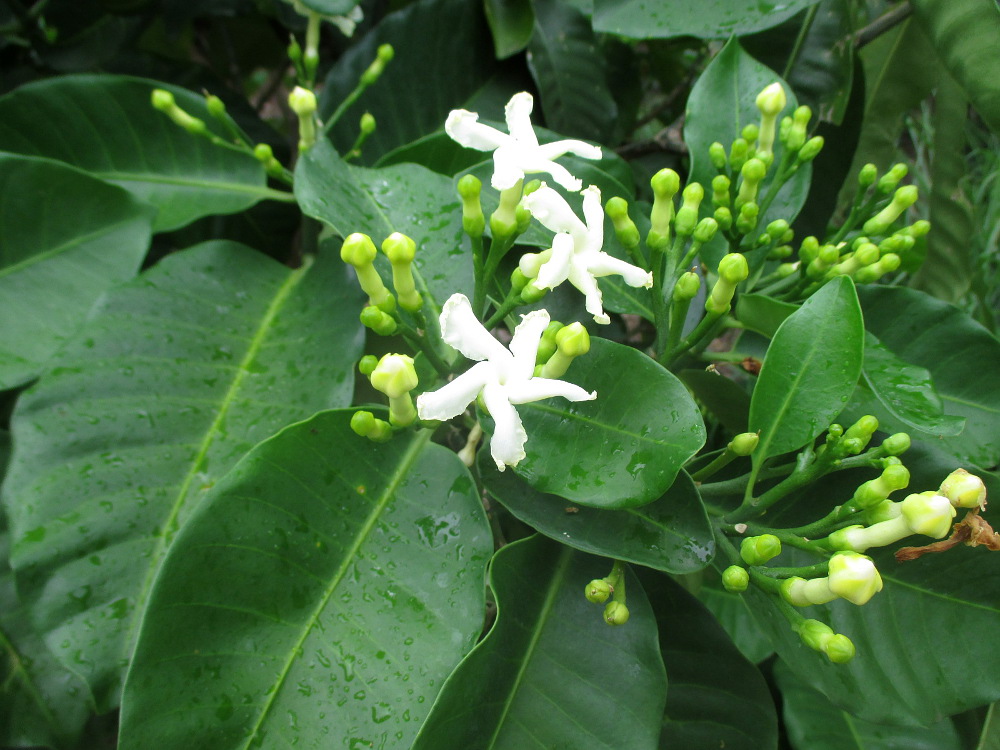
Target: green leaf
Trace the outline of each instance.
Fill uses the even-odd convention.
[[[744,294],[739,296],[736,307],[736,318],[747,327],[771,339],[784,320],[798,309],[800,305],[781,301],[769,296],[761,294]]]
[[[696,399],[706,406],[729,432],[737,434],[747,431],[750,398],[745,389],[729,378],[719,374],[701,370],[688,369],[680,372],[678,376],[691,390]]]
[[[186,90],[146,79],[107,75],[78,75],[54,78],[25,85],[0,99],[0,150],[59,160],[128,189],[135,197],[159,209],[154,222],[155,231],[173,230],[206,215],[236,213],[266,198],[289,200],[289,194],[267,188],[262,165],[249,155],[221,148],[181,129],[149,103],[152,90],[160,87],[173,93],[179,106],[214,129],[202,97]]]
[[[660,647],[669,680],[666,706],[659,746],[664,750],[675,748],[725,748],[729,750],[764,750],[777,747],[777,720],[775,707],[765,680],[757,669],[743,657],[709,610],[676,583],[665,576],[646,573],[640,579],[648,595],[659,626]]]
[[[493,542],[472,477],[453,453],[430,442],[431,431],[410,432],[380,446],[357,436],[349,428],[350,409],[319,414],[257,446],[219,483],[179,537],[155,584],[123,698],[121,748],[251,747],[323,746],[408,747],[442,683],[479,635],[485,603],[482,583]]]
[[[888,550],[870,550],[883,580],[884,589],[861,608],[843,600],[803,609],[802,615],[829,623],[834,631],[850,637],[858,652],[850,663],[835,665],[803,644],[770,599],[751,588],[745,596],[761,627],[768,633],[778,653],[796,675],[826,695],[837,706],[866,721],[911,726],[926,726],[956,713],[1000,698],[1000,655],[989,644],[1000,620],[1000,558],[982,548],[960,547],[900,564]],[[812,564],[815,558],[794,554],[787,564]],[[920,536],[911,541],[921,545]]]
[[[989,467],[1000,463],[1000,371],[984,363],[1000,362],[1000,342],[966,314],[953,306],[915,290],[898,287],[869,286],[859,289],[867,329],[902,360],[928,370],[943,404],[944,413],[966,418],[965,430],[958,436],[935,438],[935,445],[949,452],[961,461]]]
[[[348,404],[353,388],[353,363],[360,354],[362,336],[356,313],[361,298],[338,257],[330,254],[293,271],[236,243],[215,242],[171,255],[134,281],[109,293],[97,312],[39,382],[21,397],[11,422],[16,448],[3,492],[11,523],[14,567],[20,592],[48,646],[70,667],[87,678],[101,711],[113,708],[152,580],[174,535],[213,484],[253,445],[288,424],[308,417],[321,408]]]
[[[909,284],[947,302],[957,302],[969,291],[976,270],[970,238],[976,234],[974,210],[965,186],[970,177],[965,155],[968,145],[968,101],[951,76],[942,72],[934,101],[930,204],[929,218],[934,230],[926,239],[928,255]]]
[[[32,629],[28,615],[23,609],[17,597],[12,573],[7,565],[8,539],[6,532],[0,532],[0,673],[0,744],[6,747],[46,746],[60,748],[74,746],[92,709],[90,694],[82,680],[64,667],[51,655],[42,640]]]
[[[1000,34],[1000,9],[993,0],[954,0],[944,3],[927,0],[913,0],[914,17],[930,39],[944,66],[961,87],[965,95],[994,132],[1000,132],[1000,94],[995,83],[1000,77],[1000,62],[996,55],[996,40]]]
[[[606,142],[614,129],[618,111],[607,82],[606,62],[598,47],[589,21],[580,11],[557,0],[533,0],[535,15],[534,33],[528,48],[528,65],[540,93],[541,105],[547,127],[570,136]]]
[[[377,129],[366,141],[360,161],[369,165],[393,149],[442,128],[449,111],[465,106],[495,74],[498,65],[493,55],[493,44],[480,3],[463,0],[419,0],[386,17],[368,34],[337,61],[326,78],[319,105],[320,118],[325,122],[355,88],[361,75],[375,58],[378,45],[392,43],[395,55],[376,84],[366,89],[332,128],[330,135],[338,151],[345,154],[358,136],[358,120],[365,111],[376,117]],[[503,118],[501,108],[481,115]]]
[[[534,30],[535,16],[531,0],[485,0],[484,9],[493,38],[496,59],[505,59],[525,49],[531,39]]]
[[[610,562],[579,553],[538,536],[503,547],[492,562],[490,578],[497,602],[497,619],[491,631],[450,676],[412,749],[477,748],[484,750],[544,750],[560,746],[583,750],[616,747],[638,750],[656,748],[667,683],[657,645],[656,624],[643,590],[629,572],[627,585],[630,620],[625,626],[611,627],[603,621],[601,607],[585,600],[584,589],[589,580],[607,575]]]
[[[996,702],[990,705],[979,742],[975,750],[1000,750],[1000,709],[998,709],[999,704]]]
[[[748,431],[762,433],[753,457],[756,467],[767,458],[800,448],[821,433],[844,407],[855,387],[861,370],[864,347],[864,330],[861,312],[853,282],[846,276],[831,281],[809,299],[779,327],[769,347],[751,400]]]
[[[729,593],[721,589],[705,585],[698,592],[699,599],[713,614],[743,656],[752,663],[759,664],[772,655],[775,651],[770,640],[757,624],[746,603],[745,598],[741,595]]]
[[[322,141],[301,156],[296,168],[295,192],[304,213],[324,222],[343,238],[356,231],[366,233],[379,245],[392,232],[399,231],[416,241],[415,277],[418,289],[432,298],[424,300],[431,308],[428,316],[436,319],[445,300],[456,292],[472,293],[473,281],[468,240],[463,237],[460,203],[452,180],[415,165],[406,164],[379,169],[370,169],[350,166],[339,157],[329,143]],[[379,262],[386,280],[390,278],[388,263],[380,253]]]
[[[761,90],[775,81],[783,83],[787,98],[787,105],[782,115],[790,115],[797,105],[794,94],[775,72],[759,63],[744,51],[737,39],[732,38],[709,64],[694,86],[688,101],[683,136],[691,155],[691,168],[688,182],[698,181],[711,196],[711,181],[718,173],[709,160],[708,149],[713,142],[722,142],[727,150],[746,124],[759,124],[761,116],[754,101]],[[771,221],[780,218],[792,222],[805,201],[811,178],[811,166],[807,164],[800,168],[790,180],[784,184],[766,212],[759,218],[758,226],[764,227]],[[703,249],[701,257],[710,265],[716,265],[726,251],[726,243],[720,234]],[[764,262],[766,252],[757,251],[747,254],[753,268]],[[760,195],[767,196],[773,175],[773,169],[761,186]],[[775,165],[781,160],[782,147],[776,141]],[[700,6],[692,5],[700,14]]]
[[[0,353],[0,389],[10,389],[34,378],[57,349],[72,335],[100,295],[115,284],[131,278],[138,271],[149,245],[152,210],[132,198],[129,193],[63,164],[49,160],[0,154],[0,191],[5,197],[0,218],[0,328],[5,333]]]
[[[698,3],[665,5],[655,0],[594,0],[594,30],[639,39],[668,38],[682,36],[693,36],[706,39],[715,39],[750,33],[777,25],[801,10],[813,4],[818,0],[793,0],[779,5],[771,2],[749,4],[740,0],[708,0]]]
[[[864,382],[872,392],[878,404],[890,416],[887,422],[879,413],[874,414],[883,422],[882,428],[896,430],[914,429],[937,436],[954,436],[962,432],[965,426],[965,418],[943,414],[942,402],[935,389],[929,372],[924,368],[909,364],[899,358],[888,349],[870,332],[866,332],[864,359],[862,374]]]
[[[300,0],[302,6],[317,13],[328,16],[346,16],[353,8],[359,4],[360,0]]]
[[[928,727],[900,727],[864,721],[836,708],[825,696],[794,675],[786,666],[779,662],[775,669],[775,674],[784,702],[783,718],[792,746],[798,750],[849,750],[905,747],[909,750],[960,750],[962,745],[952,722],[948,719]]]
[[[683,464],[701,448],[705,439],[705,429],[698,410],[683,384],[673,375],[638,350],[596,337],[588,354],[577,359],[562,379],[598,393],[596,400],[572,403],[558,398],[523,405],[518,408],[528,436],[527,457],[513,469],[538,491],[559,495],[575,503],[606,509],[642,506],[659,498],[673,483]]]
[[[618,559],[675,574],[689,573],[705,568],[715,551],[715,541],[704,507],[690,478],[683,472],[660,499],[643,507],[609,510],[571,506],[564,499],[536,491],[512,472],[499,472],[486,451],[481,451],[478,464],[483,483],[491,495],[519,519],[549,537],[581,551]]]

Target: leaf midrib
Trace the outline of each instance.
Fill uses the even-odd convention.
[[[330,583],[314,609],[307,619],[295,644],[288,652],[288,657],[272,686],[267,692],[268,697],[255,724],[251,729],[243,746],[243,750],[249,749],[274,705],[281,687],[284,683],[309,634],[325,609],[329,601],[346,574],[351,563],[375,526],[378,520],[412,466],[429,442],[432,431],[423,429],[413,440],[401,458],[396,470],[388,480],[384,490],[355,537],[353,543],[331,579]]]
[[[103,179],[112,180],[118,183],[143,183],[205,188],[262,196],[278,200],[292,200],[291,194],[269,188],[263,185],[258,185],[228,182],[223,180],[195,179],[157,173],[102,171],[95,171],[90,174]]]

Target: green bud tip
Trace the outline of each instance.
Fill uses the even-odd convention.
[[[807,126],[812,116],[811,108],[806,105],[800,105],[793,113],[793,123],[799,127],[803,127]]]
[[[364,356],[359,360],[358,367],[359,372],[363,375],[368,376],[374,371],[380,359],[374,355],[369,354]]]
[[[608,582],[604,579],[594,579],[587,584],[585,590],[585,596],[587,600],[593,603],[601,604],[605,603],[613,592],[612,588]]]
[[[713,178],[711,185],[714,193],[724,193],[728,192],[731,186],[731,181],[729,177],[725,175],[718,175]]]
[[[749,275],[749,266],[746,257],[739,253],[729,253],[720,262],[718,269],[719,276],[727,282],[731,284],[735,284],[744,281]]]
[[[620,626],[628,622],[630,612],[623,602],[617,601],[611,601],[605,606],[604,615],[604,619],[609,625]]]
[[[693,272],[686,272],[681,275],[676,283],[673,293],[673,299],[679,301],[693,299],[697,294],[701,285],[701,281],[697,273]]]
[[[902,515],[913,533],[921,534],[935,538],[943,538],[951,531],[952,521],[957,511],[948,497],[931,492],[908,495],[900,504]]]
[[[383,356],[376,367],[370,375],[370,380],[373,387],[391,398],[398,398],[406,394],[418,385],[418,378],[414,366],[412,358],[406,355],[389,353]]]
[[[401,233],[397,232],[393,232],[382,242],[382,250],[389,260],[392,265],[407,265],[413,262],[415,255],[416,247],[415,243],[412,239]]]
[[[759,442],[759,433],[752,433],[749,432],[736,435],[730,443],[728,447],[730,451],[739,456],[749,456],[755,449]]]
[[[457,188],[460,197],[464,200],[478,200],[481,193],[482,183],[477,177],[471,174],[466,174],[458,181]]]
[[[733,565],[726,568],[722,574],[722,582],[725,590],[731,593],[741,593],[747,589],[749,581],[749,574],[745,568],[737,565]]]
[[[526,304],[533,304],[541,300],[547,294],[548,289],[538,287],[533,283],[529,283],[520,291],[521,300]]]
[[[987,493],[985,485],[982,479],[970,473],[963,468],[958,468],[949,475],[940,486],[939,493],[947,498],[956,507],[985,509]]]
[[[778,219],[768,224],[766,232],[770,237],[776,241],[781,239],[789,229],[789,225],[787,221],[782,219]]]
[[[766,174],[767,168],[762,160],[755,158],[750,158],[743,166],[740,173],[745,181],[753,183],[758,183],[763,179]]]
[[[779,82],[774,82],[762,90],[756,98],[756,105],[762,115],[769,117],[776,117],[787,104],[787,98],[784,90]]]
[[[351,429],[357,434],[362,437],[366,437],[375,429],[377,421],[372,412],[368,411],[357,411],[352,416],[350,422]]]
[[[692,204],[696,206],[700,204],[704,197],[704,189],[700,183],[696,182],[692,182],[685,187],[682,193],[683,200],[685,204]]]
[[[368,305],[362,309],[359,317],[362,325],[380,335],[387,336],[394,334],[397,329],[397,323],[391,316],[378,307],[373,305]]]
[[[288,102],[291,109],[299,118],[310,117],[315,113],[317,108],[317,102],[315,94],[311,91],[297,85],[289,95]]]
[[[377,59],[384,63],[390,62],[394,57],[394,47],[390,44],[386,43],[379,46],[377,50]]]
[[[855,655],[855,648],[853,642],[846,636],[842,634],[834,634],[825,641],[822,651],[832,663],[841,664],[849,662]]]
[[[360,119],[359,128],[362,135],[367,136],[371,135],[376,130],[376,121],[373,115],[369,112],[365,112]]]
[[[878,176],[877,168],[875,164],[869,163],[863,166],[859,172],[858,177],[858,183],[860,187],[867,188],[874,184]]]
[[[825,144],[825,139],[821,136],[814,136],[806,141],[799,151],[798,156],[798,161],[805,163],[814,159],[821,151]]]
[[[853,552],[838,552],[831,557],[829,563],[829,586],[831,592],[859,606],[866,603],[883,588],[883,582],[872,560],[867,556]]]
[[[608,200],[605,207],[605,212],[614,223],[628,218],[628,205],[625,199],[616,196]]]
[[[536,191],[542,187],[542,181],[538,179],[532,179],[527,182],[523,185],[522,198]]]
[[[879,423],[878,419],[872,415],[864,415],[856,422],[848,428],[844,435],[848,438],[862,438],[867,441],[874,433],[878,429]]]
[[[732,225],[733,219],[731,210],[727,207],[717,207],[713,214],[713,215],[721,229],[728,230]]]
[[[255,146],[254,151],[254,157],[259,161],[265,164],[269,162],[273,158],[273,151],[270,145],[265,143],[260,143]]]
[[[665,168],[657,172],[651,179],[650,183],[654,193],[655,197],[661,200],[669,200],[677,193],[680,187],[680,178],[677,172],[669,168]]]
[[[211,116],[217,119],[223,119],[226,115],[226,108],[224,103],[218,96],[207,94],[206,97],[206,108]]]
[[[771,534],[765,534],[757,536],[744,538],[741,544],[740,555],[744,562],[750,565],[762,565],[777,556],[781,553],[781,542],[777,537]]]
[[[696,226],[693,233],[693,239],[697,242],[704,244],[710,242],[714,237],[718,231],[719,225],[717,220],[710,217],[705,217]]]
[[[356,267],[368,266],[373,262],[377,254],[377,250],[370,237],[362,233],[353,233],[345,239],[341,249],[341,257],[344,262]]]
[[[911,441],[909,434],[901,432],[891,435],[884,440],[881,445],[882,450],[888,455],[893,456],[898,456],[905,452],[909,449]]]
[[[727,159],[725,149],[722,143],[714,142],[709,148],[709,153],[710,161],[717,170],[722,170],[726,167]]]
[[[753,123],[750,123],[743,128],[741,132],[741,137],[748,142],[748,144],[754,143],[758,138],[760,131],[757,125]]]
[[[590,349],[590,338],[587,329],[579,322],[575,322],[558,330],[555,336],[556,345],[561,354],[568,357],[576,357],[587,353]]]
[[[161,89],[153,89],[151,96],[151,102],[153,107],[160,111],[166,111],[171,109],[176,106],[175,99],[171,92]]]

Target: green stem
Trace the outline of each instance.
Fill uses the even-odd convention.
[[[805,451],[799,457],[796,470],[786,479],[757,498],[752,497],[753,483],[756,471],[751,470],[751,482],[746,491],[743,502],[739,508],[727,517],[728,521],[737,522],[761,515],[769,508],[792,492],[809,484],[829,472],[835,461],[832,450],[828,449],[806,465],[802,465],[808,458]]]
[[[818,4],[810,7],[803,21],[794,44],[782,73],[782,78],[787,81],[791,70],[797,60],[804,42],[811,28],[819,8]]]
[[[413,348],[423,352],[439,375],[446,377],[450,374],[451,369],[431,344],[403,319],[399,315],[397,310],[394,316],[400,333],[410,344]]]
[[[484,248],[482,234],[477,236],[469,235],[472,251],[474,275],[474,287],[473,310],[479,314],[483,309],[485,301],[485,294],[486,286],[485,284],[483,262],[484,264],[483,252]]]
[[[702,496],[716,496],[734,494],[743,490],[748,485],[751,474],[749,473],[736,478],[701,485],[699,491]],[[795,467],[794,462],[759,471],[759,478],[764,480],[789,474]]]
[[[694,481],[699,482],[713,475],[733,461],[738,456],[727,447],[714,459],[708,464],[690,476]]]
[[[513,310],[522,303],[521,301],[520,294],[512,289],[498,307],[492,316],[483,324],[488,331],[497,325]]]
[[[706,314],[692,331],[674,349],[665,351],[658,361],[668,368],[679,357],[697,344],[711,332],[715,326],[723,317],[724,313],[718,313],[706,312]]]

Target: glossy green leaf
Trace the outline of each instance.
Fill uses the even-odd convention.
[[[708,609],[679,585],[665,576],[645,573],[640,578],[652,604],[659,628],[661,652],[668,675],[667,700],[659,746],[663,750],[678,748],[725,748],[729,750],[764,750],[777,747],[777,720],[774,703],[764,678],[756,668],[744,658]]]
[[[639,39],[668,38],[682,36],[693,36],[706,39],[715,39],[750,33],[777,25],[804,8],[814,4],[818,0],[791,0],[785,3],[761,2],[750,4],[736,0],[706,0],[700,3],[666,4],[652,0],[594,0],[594,28],[598,31]]]
[[[597,43],[589,21],[576,9],[556,0],[533,0],[535,15],[534,33],[528,48],[528,65],[538,87],[541,107],[548,127],[568,136],[606,142],[614,128],[618,112],[607,81],[606,61]]]
[[[483,483],[491,495],[519,519],[549,537],[581,551],[619,559],[675,574],[694,572],[706,567],[715,551],[715,541],[706,513],[693,483],[683,471],[667,492],[658,500],[642,507],[610,510],[573,506],[564,499],[538,492],[510,471],[499,472],[487,451],[481,451],[478,464]]]
[[[491,631],[450,676],[412,749],[473,748],[484,750],[542,750],[562,746],[583,750],[618,747],[636,750],[656,748],[667,683],[657,643],[656,624],[647,599],[637,580],[628,573],[627,596],[630,619],[624,627],[611,627],[602,620],[602,607],[586,601],[583,588],[591,579],[607,575],[611,562],[581,554],[537,535],[502,548],[493,561],[490,578],[497,602],[497,619]]]
[[[957,436],[936,438],[934,444],[961,460],[988,468],[1000,462],[1000,372],[988,363],[1000,362],[1000,341],[959,309],[918,291],[899,287],[872,286],[859,289],[867,329],[902,360],[928,370],[943,404],[944,413],[966,418],[965,430]]]
[[[393,231],[402,232],[416,241],[415,277],[418,288],[425,293],[427,315],[436,319],[445,300],[456,292],[471,293],[473,286],[471,256],[467,240],[463,241],[461,206],[452,180],[418,166],[406,164],[379,169],[348,166],[326,141],[321,141],[301,157],[296,168],[295,192],[304,213],[323,221],[342,237],[358,231],[370,235],[378,246]],[[387,284],[391,277],[387,260],[380,253],[379,260]]]
[[[698,592],[699,599],[712,613],[742,655],[751,663],[759,664],[772,655],[774,651],[771,641],[756,622],[742,595],[733,594],[712,586],[703,585]]]
[[[392,43],[395,55],[376,84],[368,88],[353,104],[331,130],[331,137],[338,151],[346,153],[357,138],[359,117],[369,111],[375,118],[378,127],[365,143],[360,162],[372,165],[379,157],[395,148],[442,129],[451,109],[463,108],[493,76],[497,68],[491,36],[479,2],[464,0],[419,0],[387,16],[368,34],[338,60],[327,77],[320,98],[319,115],[325,122],[356,86],[361,75],[375,58],[378,45]],[[482,112],[483,117],[503,117],[502,106],[499,110]]]
[[[266,198],[289,199],[288,194],[267,188],[262,165],[249,155],[221,148],[183,130],[150,105],[151,90],[161,87],[172,92],[178,105],[213,128],[202,97],[180,88],[145,79],[107,75],[80,75],[49,79],[25,85],[0,99],[0,150],[60,160],[128,189],[135,197],[158,208],[153,229],[163,231],[181,227],[202,216],[239,212]]]
[[[880,406],[890,417],[889,423],[882,419],[882,430],[913,429],[934,435],[954,436],[962,432],[966,421],[963,417],[944,415],[942,402],[935,389],[929,372],[924,368],[909,364],[899,358],[888,349],[870,332],[866,332],[864,359],[862,373],[863,379]]]
[[[976,750],[1000,750],[1000,703],[995,702],[989,707],[986,718]]]
[[[835,666],[822,655],[807,648],[790,629],[786,619],[764,595],[748,590],[747,600],[762,628],[768,633],[779,655],[800,678],[826,695],[837,706],[866,721],[909,726],[928,726],[950,715],[1000,698],[1000,655],[990,646],[1000,619],[1000,557],[984,549],[961,546],[942,554],[930,554],[909,562],[897,563],[890,550],[870,550],[885,586],[871,601],[860,607],[843,600],[802,609],[803,616],[820,619],[851,639],[858,653],[850,663]],[[792,557],[789,564],[810,564],[816,559],[802,555]],[[916,537],[906,543],[923,544],[931,539]]]
[[[43,746],[61,748],[74,746],[92,709],[92,700],[84,682],[58,662],[49,652],[41,638],[33,631],[27,612],[20,606],[14,586],[13,574],[7,565],[8,549],[8,534],[0,531],[0,745],[7,747]]]
[[[495,52],[497,59],[505,59],[525,49],[531,39],[534,29],[535,15],[531,0],[485,0],[484,8],[493,38]]]
[[[763,294],[744,294],[739,296],[736,307],[736,318],[746,327],[771,339],[784,320],[798,309],[799,305],[781,301]]]
[[[766,458],[800,448],[821,433],[844,407],[855,387],[861,370],[864,348],[864,330],[861,312],[853,282],[843,275],[829,282],[781,324],[770,345],[751,399],[748,431],[761,433],[760,441],[753,455],[756,466]]]
[[[453,453],[430,442],[430,430],[400,436],[379,446],[355,435],[349,427],[351,410],[325,412],[258,445],[217,486],[181,534],[156,581],[124,694],[120,748],[230,748],[300,746],[408,747],[444,680],[479,635],[485,603],[483,580],[492,545],[489,528],[472,477]]]
[[[838,709],[822,694],[797,677],[784,665],[779,662],[774,671],[784,702],[783,716],[792,746],[798,750],[880,750],[884,748],[905,748],[909,750],[960,750],[962,746],[952,721],[946,719],[930,727],[901,727],[864,721]]]
[[[353,8],[359,4],[360,0],[299,0],[305,8],[324,15],[333,16],[337,15],[342,16],[347,15]]]
[[[747,431],[750,397],[743,387],[726,377],[710,371],[689,369],[681,371],[678,376],[688,387],[698,401],[705,405],[727,430],[735,435]]]
[[[733,37],[709,64],[694,86],[688,100],[684,130],[684,139],[690,150],[691,162],[689,181],[698,181],[711,194],[710,182],[718,173],[709,160],[708,149],[713,142],[721,142],[727,149],[745,125],[760,122],[760,113],[755,104],[756,97],[764,87],[781,80],[779,75],[755,60],[743,50],[738,40]],[[780,189],[767,211],[761,216],[758,223],[762,228],[777,217],[792,222],[805,201],[811,177],[811,165],[805,165]],[[715,265],[727,251],[725,242],[721,235],[703,249],[701,257],[711,265]],[[790,115],[797,105],[794,93],[783,82],[788,104],[782,115]],[[756,251],[747,256],[753,267],[762,264],[767,253]],[[762,183],[760,195],[767,195],[773,172]],[[776,143],[776,163],[781,159],[781,145]],[[691,5],[701,14],[701,6]]]
[[[69,666],[86,677],[102,711],[114,705],[152,580],[175,533],[210,488],[253,445],[288,424],[308,417],[321,408],[348,404],[353,388],[353,365],[360,353],[362,334],[356,315],[361,297],[339,258],[331,254],[293,271],[241,245],[217,241],[171,255],[131,283],[115,289],[39,383],[21,397],[11,423],[16,447],[2,497],[11,519],[13,561],[20,592],[48,646]]]
[[[965,95],[994,132],[1000,131],[1000,94],[995,83],[1000,77],[1000,62],[996,55],[996,41],[1000,33],[1000,9],[993,0],[950,0],[946,3],[929,0],[913,0],[914,18],[921,25],[940,57],[941,62],[961,87]]]
[[[684,463],[703,446],[706,432],[698,410],[683,384],[673,375],[638,350],[596,337],[588,354],[577,359],[563,379],[598,393],[595,400],[572,403],[561,399],[551,399],[518,406],[528,437],[527,456],[513,469],[538,491],[559,495],[575,503],[602,508],[639,507],[659,498],[671,485]]]
[[[934,100],[931,188],[929,199],[929,218],[934,231],[926,237],[927,256],[909,284],[947,302],[957,302],[968,292],[976,271],[970,238],[976,234],[975,212],[965,185],[970,180],[969,165],[965,156],[968,145],[968,100],[951,76],[941,73]]]
[[[5,198],[0,216],[0,327],[3,331],[3,343],[0,347],[0,389],[12,388],[36,377],[46,362],[75,331],[100,295],[107,289],[136,275],[149,246],[153,211],[120,188],[105,183],[85,173],[55,161],[11,155],[0,155],[0,192]]]

